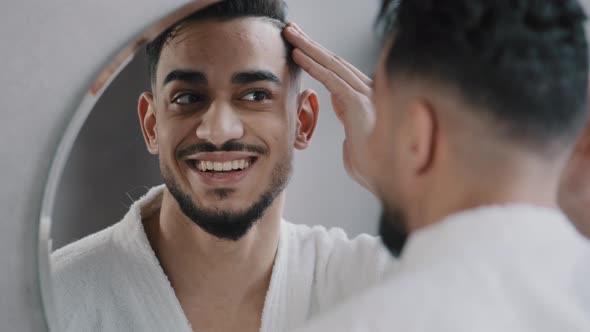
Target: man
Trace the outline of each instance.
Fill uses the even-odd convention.
[[[155,188],[133,205],[122,222],[56,252],[53,257],[58,307],[63,330],[68,331],[285,331],[296,327],[340,301],[379,280],[391,262],[377,239],[365,235],[350,241],[342,231],[291,224],[282,220],[284,193],[292,168],[293,148],[302,150],[307,147],[314,131],[318,114],[317,96],[312,90],[299,90],[299,70],[290,57],[281,33],[285,25],[285,9],[282,1],[265,0],[247,1],[232,0],[218,3],[191,16],[167,30],[147,47],[152,90],[141,95],[138,107],[140,123],[149,152],[158,156],[165,186]]]
[[[312,41],[294,25],[285,29],[285,35],[296,48],[293,53],[295,61],[312,76],[322,82],[332,94],[334,108],[346,129],[345,160],[352,176],[379,196],[383,202],[381,234],[390,251],[400,257],[398,269],[384,282],[311,324],[307,331],[590,331],[590,244],[581,237],[557,208],[556,196],[561,172],[586,117],[586,97],[588,66],[588,51],[583,29],[584,13],[575,0],[532,1],[528,0],[407,0],[395,7],[397,1],[386,1],[381,16],[388,29],[374,84],[360,72]],[[370,96],[375,100],[375,114],[370,107]]]
[[[581,233],[590,238],[590,122],[583,134],[580,138],[568,163],[563,173],[558,196],[560,206]]]

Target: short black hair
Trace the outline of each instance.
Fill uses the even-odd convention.
[[[384,0],[377,22],[379,26],[385,27],[386,35],[394,41],[385,59],[386,70],[389,78],[402,76],[428,79],[451,85],[458,89],[466,102],[485,110],[504,129],[501,133],[524,143],[531,143],[540,148],[556,139],[573,140],[583,127],[587,116],[588,48],[584,28],[586,17],[580,4],[574,0]]]
[[[208,20],[218,20],[223,21],[248,17],[256,17],[269,19],[269,21],[277,26],[281,31],[285,28],[287,21],[287,4],[282,0],[224,0],[197,11],[175,23],[164,31],[152,41],[146,45],[146,49],[148,66],[148,74],[151,81],[155,82],[157,68],[162,50],[166,44],[170,42],[185,25],[194,22]],[[283,39],[287,50],[287,61],[291,75],[295,78],[299,75],[300,69],[295,63],[292,58],[292,53],[293,47]]]

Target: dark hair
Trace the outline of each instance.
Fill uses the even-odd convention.
[[[218,20],[222,21],[248,17],[257,17],[269,19],[269,22],[275,24],[281,31],[285,28],[287,21],[287,4],[282,0],[224,0],[197,11],[179,21],[167,29],[152,41],[146,45],[146,50],[148,61],[148,74],[151,81],[155,81],[157,68],[163,47],[187,24],[194,22],[208,20]],[[292,46],[284,40],[287,51],[287,62],[291,73],[294,78],[298,76],[300,69],[295,63],[292,58]]]
[[[386,58],[386,69],[389,77],[401,76],[425,78],[452,85],[459,90],[465,101],[487,111],[506,131],[501,133],[519,141],[541,147],[553,140],[560,138],[573,139],[583,126],[586,115],[588,68],[588,48],[583,25],[586,17],[579,3],[574,0],[384,0],[378,22],[385,28],[389,37],[395,40]]]

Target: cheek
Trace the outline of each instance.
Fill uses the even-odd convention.
[[[369,145],[368,149],[369,155],[369,164],[370,170],[380,184],[390,187],[396,184],[403,175],[403,157],[400,152],[402,151],[400,146],[401,140],[398,136],[396,129],[386,125],[383,121],[377,123],[369,138]]]
[[[175,151],[182,146],[182,142],[186,141],[188,145],[190,142],[194,142],[194,138],[196,138],[196,129],[193,128],[194,121],[169,121],[161,121],[157,127],[159,152],[160,150],[161,158],[165,156],[170,156],[170,158],[175,158]]]
[[[391,129],[386,127],[382,121],[377,123],[369,137],[368,144],[368,148],[371,161],[375,163],[380,165],[385,164],[391,162],[393,152],[395,151],[395,143],[391,133]]]
[[[380,165],[391,163],[391,155],[395,149],[395,143],[393,135],[394,129],[395,119],[392,119],[391,108],[391,101],[380,93],[376,93],[375,98],[375,124],[369,136],[369,142],[370,159],[372,163]]]
[[[285,151],[290,149],[294,146],[295,136],[295,132],[294,128],[284,121],[275,123],[273,126],[268,126],[266,131],[263,133],[264,137],[263,138],[267,145],[269,145],[270,150],[273,157],[277,156],[282,159],[288,151]]]
[[[290,144],[293,141],[295,133],[294,117],[292,118],[283,112],[278,111],[275,113],[262,113],[242,118],[243,123],[247,129],[246,138],[250,135],[260,140],[270,147],[271,151],[278,145]]]

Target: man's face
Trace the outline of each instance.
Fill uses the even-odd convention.
[[[161,170],[168,188],[175,197],[184,213],[208,232],[221,238],[237,239],[244,235],[286,185],[291,172],[292,154],[295,138],[298,104],[297,91],[287,65],[285,46],[278,28],[269,21],[253,18],[245,18],[226,21],[211,20],[187,24],[163,47],[153,86],[153,99],[150,103],[155,115],[152,125],[156,136],[153,153],[159,154]]]

